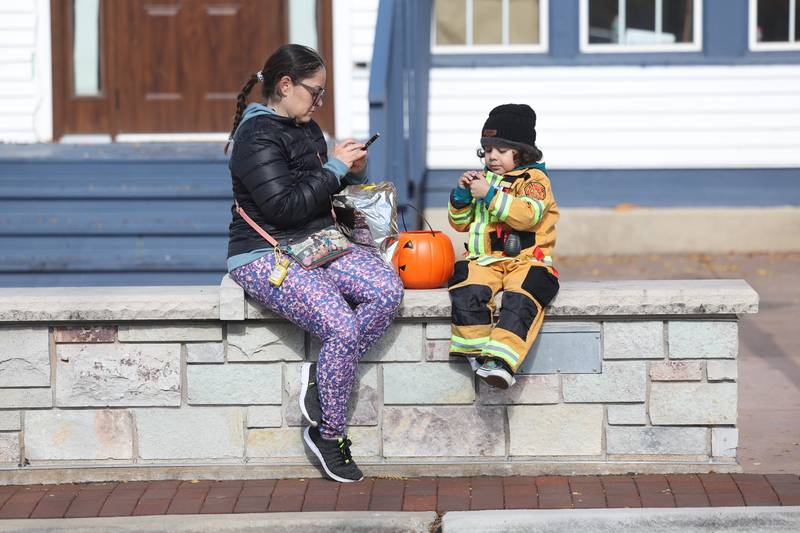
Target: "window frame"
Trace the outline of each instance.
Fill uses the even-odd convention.
[[[795,51],[800,50],[800,40],[794,40],[774,42],[757,42],[757,19],[758,13],[757,9],[758,5],[758,0],[749,0],[748,9],[748,44],[749,50],[754,52],[775,51]],[[790,0],[789,7],[789,38],[793,40],[795,31],[795,13],[798,8],[798,0]]]
[[[452,45],[436,45],[436,19],[435,14],[432,10],[431,23],[431,40],[430,49],[432,54],[441,55],[448,54],[471,55],[482,54],[515,53],[545,54],[549,52],[549,0],[539,0],[539,44],[474,44]],[[503,11],[502,30],[504,39],[508,39],[508,24],[509,0],[502,0]],[[471,37],[472,31],[471,17],[472,11],[471,7],[473,0],[464,0],[467,14],[467,38]]]
[[[703,0],[693,0],[693,41],[686,43],[674,43],[639,45],[631,45],[616,43],[589,43],[589,0],[580,0],[579,11],[579,18],[580,52],[586,54],[600,54],[605,53],[614,54],[637,53],[672,53],[703,52],[703,47]],[[624,9],[627,0],[617,0]],[[657,3],[661,0],[652,0]]]

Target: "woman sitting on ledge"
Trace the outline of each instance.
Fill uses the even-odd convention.
[[[317,51],[300,45],[284,45],[268,58],[262,70],[248,80],[238,97],[231,139],[233,143],[230,162],[234,199],[229,235],[228,270],[232,278],[257,302],[319,337],[323,343],[317,362],[303,364],[300,409],[310,425],[304,432],[304,441],[321,462],[327,476],[339,482],[353,482],[364,478],[350,455],[350,442],[345,432],[348,401],[357,376],[357,362],[389,326],[403,297],[402,284],[394,270],[375,254],[345,241],[335,228],[331,210],[331,196],[358,179],[350,171],[364,170],[366,159],[364,145],[350,139],[336,145],[329,160],[322,131],[311,116],[322,105],[326,81],[326,66]],[[258,84],[263,102],[245,105],[251,89]],[[320,265],[320,252],[329,258]]]

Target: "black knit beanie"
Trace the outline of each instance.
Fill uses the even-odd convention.
[[[481,140],[482,145],[503,143],[513,147],[517,145],[521,148],[527,147],[531,148],[535,147],[536,135],[535,127],[536,121],[536,115],[533,109],[525,104],[504,104],[492,109],[482,129]]]

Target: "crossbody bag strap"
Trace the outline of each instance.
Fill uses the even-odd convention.
[[[271,245],[276,248],[279,248],[279,243],[268,233],[264,230],[248,216],[246,212],[241,208],[237,200],[234,199],[236,211],[251,227]]]

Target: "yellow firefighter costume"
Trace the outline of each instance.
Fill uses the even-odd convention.
[[[556,223],[560,215],[544,164],[529,164],[501,176],[487,171],[486,178],[495,191],[488,205],[482,200],[473,199],[468,204],[452,195],[448,206],[449,222],[455,230],[468,233],[467,260],[456,262],[454,274],[448,283],[452,307],[452,332],[450,352],[454,354],[497,359],[504,362],[514,374],[521,365],[535,340],[543,322],[544,310],[559,290],[558,274],[552,265],[551,255],[556,241]],[[510,257],[504,254],[504,242],[515,231],[521,243],[519,256]],[[495,295],[503,290],[501,309],[497,323],[493,323]]]

